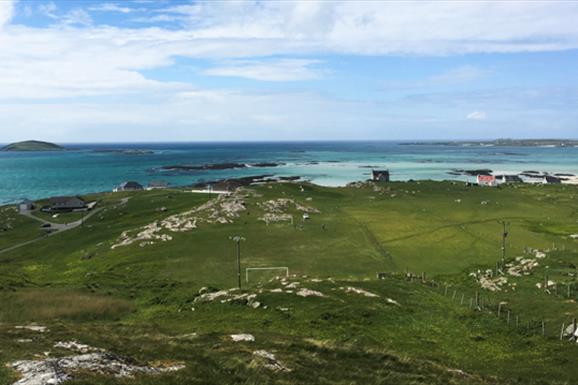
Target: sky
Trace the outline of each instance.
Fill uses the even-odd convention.
[[[331,140],[428,140],[517,138],[578,138],[578,1],[314,1],[178,1],[174,0],[90,1],[0,0],[0,143],[31,139],[63,143],[91,142]]]

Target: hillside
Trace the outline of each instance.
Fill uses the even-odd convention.
[[[85,225],[3,253],[2,249],[39,237],[39,226],[30,218],[19,216],[12,206],[0,208],[0,221],[11,224],[0,237],[0,384],[14,384],[24,364],[41,371],[44,360],[62,356],[75,364],[81,352],[111,352],[107,359],[138,366],[136,380],[117,378],[98,369],[99,362],[91,362],[88,369],[70,372],[75,384],[352,384],[570,384],[577,376],[578,346],[560,338],[561,324],[570,325],[578,315],[576,283],[578,190],[573,186],[508,186],[500,189],[472,187],[450,182],[411,182],[382,184],[359,184],[345,188],[328,188],[305,184],[273,183],[240,190],[227,197],[173,190],[96,194],[85,198],[98,201],[99,212],[88,219]],[[494,271],[501,258],[501,219],[510,223],[505,265]],[[242,290],[233,289],[237,284],[236,248],[231,236],[245,237],[241,244]],[[246,267],[288,267],[289,277],[284,278],[284,270],[250,271],[246,278]],[[11,365],[22,359],[35,363]],[[67,213],[57,218],[65,223]],[[378,281],[376,272],[386,273]]]
[[[60,151],[65,149],[60,146],[53,143],[46,142],[40,141],[31,140],[27,141],[24,141],[10,144],[0,149],[0,151]]]

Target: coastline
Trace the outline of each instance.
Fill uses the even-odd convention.
[[[187,186],[219,180],[264,175],[279,178],[290,178],[298,176],[317,185],[333,187],[344,186],[352,182],[369,179],[372,169],[390,169],[392,181],[423,180],[474,182],[475,176],[455,173],[455,170],[490,169],[496,174],[518,174],[531,169],[552,175],[573,174],[563,183],[578,184],[578,148],[526,147],[460,147],[437,145],[411,145],[406,142],[357,141],[353,142],[232,143],[157,144],[99,144],[70,146],[70,150],[52,153],[24,152],[0,152],[0,204],[15,203],[25,198],[36,199],[59,195],[89,194],[96,191],[110,191],[122,182],[133,180],[145,185],[152,181],[165,181],[171,186]]]

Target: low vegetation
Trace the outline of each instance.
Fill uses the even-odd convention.
[[[345,188],[327,188],[305,184],[273,183],[243,189],[228,197],[169,190],[91,195],[102,210],[88,219],[85,225],[0,254],[0,384],[14,384],[22,374],[12,362],[71,356],[68,340],[101,349],[140,368],[178,367],[155,375],[139,372],[123,379],[96,369],[70,371],[69,384],[224,384],[575,384],[578,348],[564,331],[578,316],[576,281],[578,218],[577,188],[573,186],[506,186],[499,188],[472,187],[457,183],[427,181],[383,184],[361,183]],[[12,207],[2,207],[0,218],[12,225],[0,235],[0,250],[38,236],[39,223],[19,215]],[[245,239],[240,245],[242,267],[289,267],[289,278],[282,271],[251,271],[248,283],[242,270],[243,289],[230,290],[237,285],[236,244],[229,239],[237,235]],[[502,262],[502,221],[509,223],[505,258]]]

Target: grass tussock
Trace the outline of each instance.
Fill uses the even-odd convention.
[[[59,319],[85,320],[108,319],[118,317],[133,310],[132,304],[126,300],[72,291],[54,290],[39,290],[35,289],[14,293],[4,300],[4,311],[0,313],[0,321],[32,320],[37,321]]]

